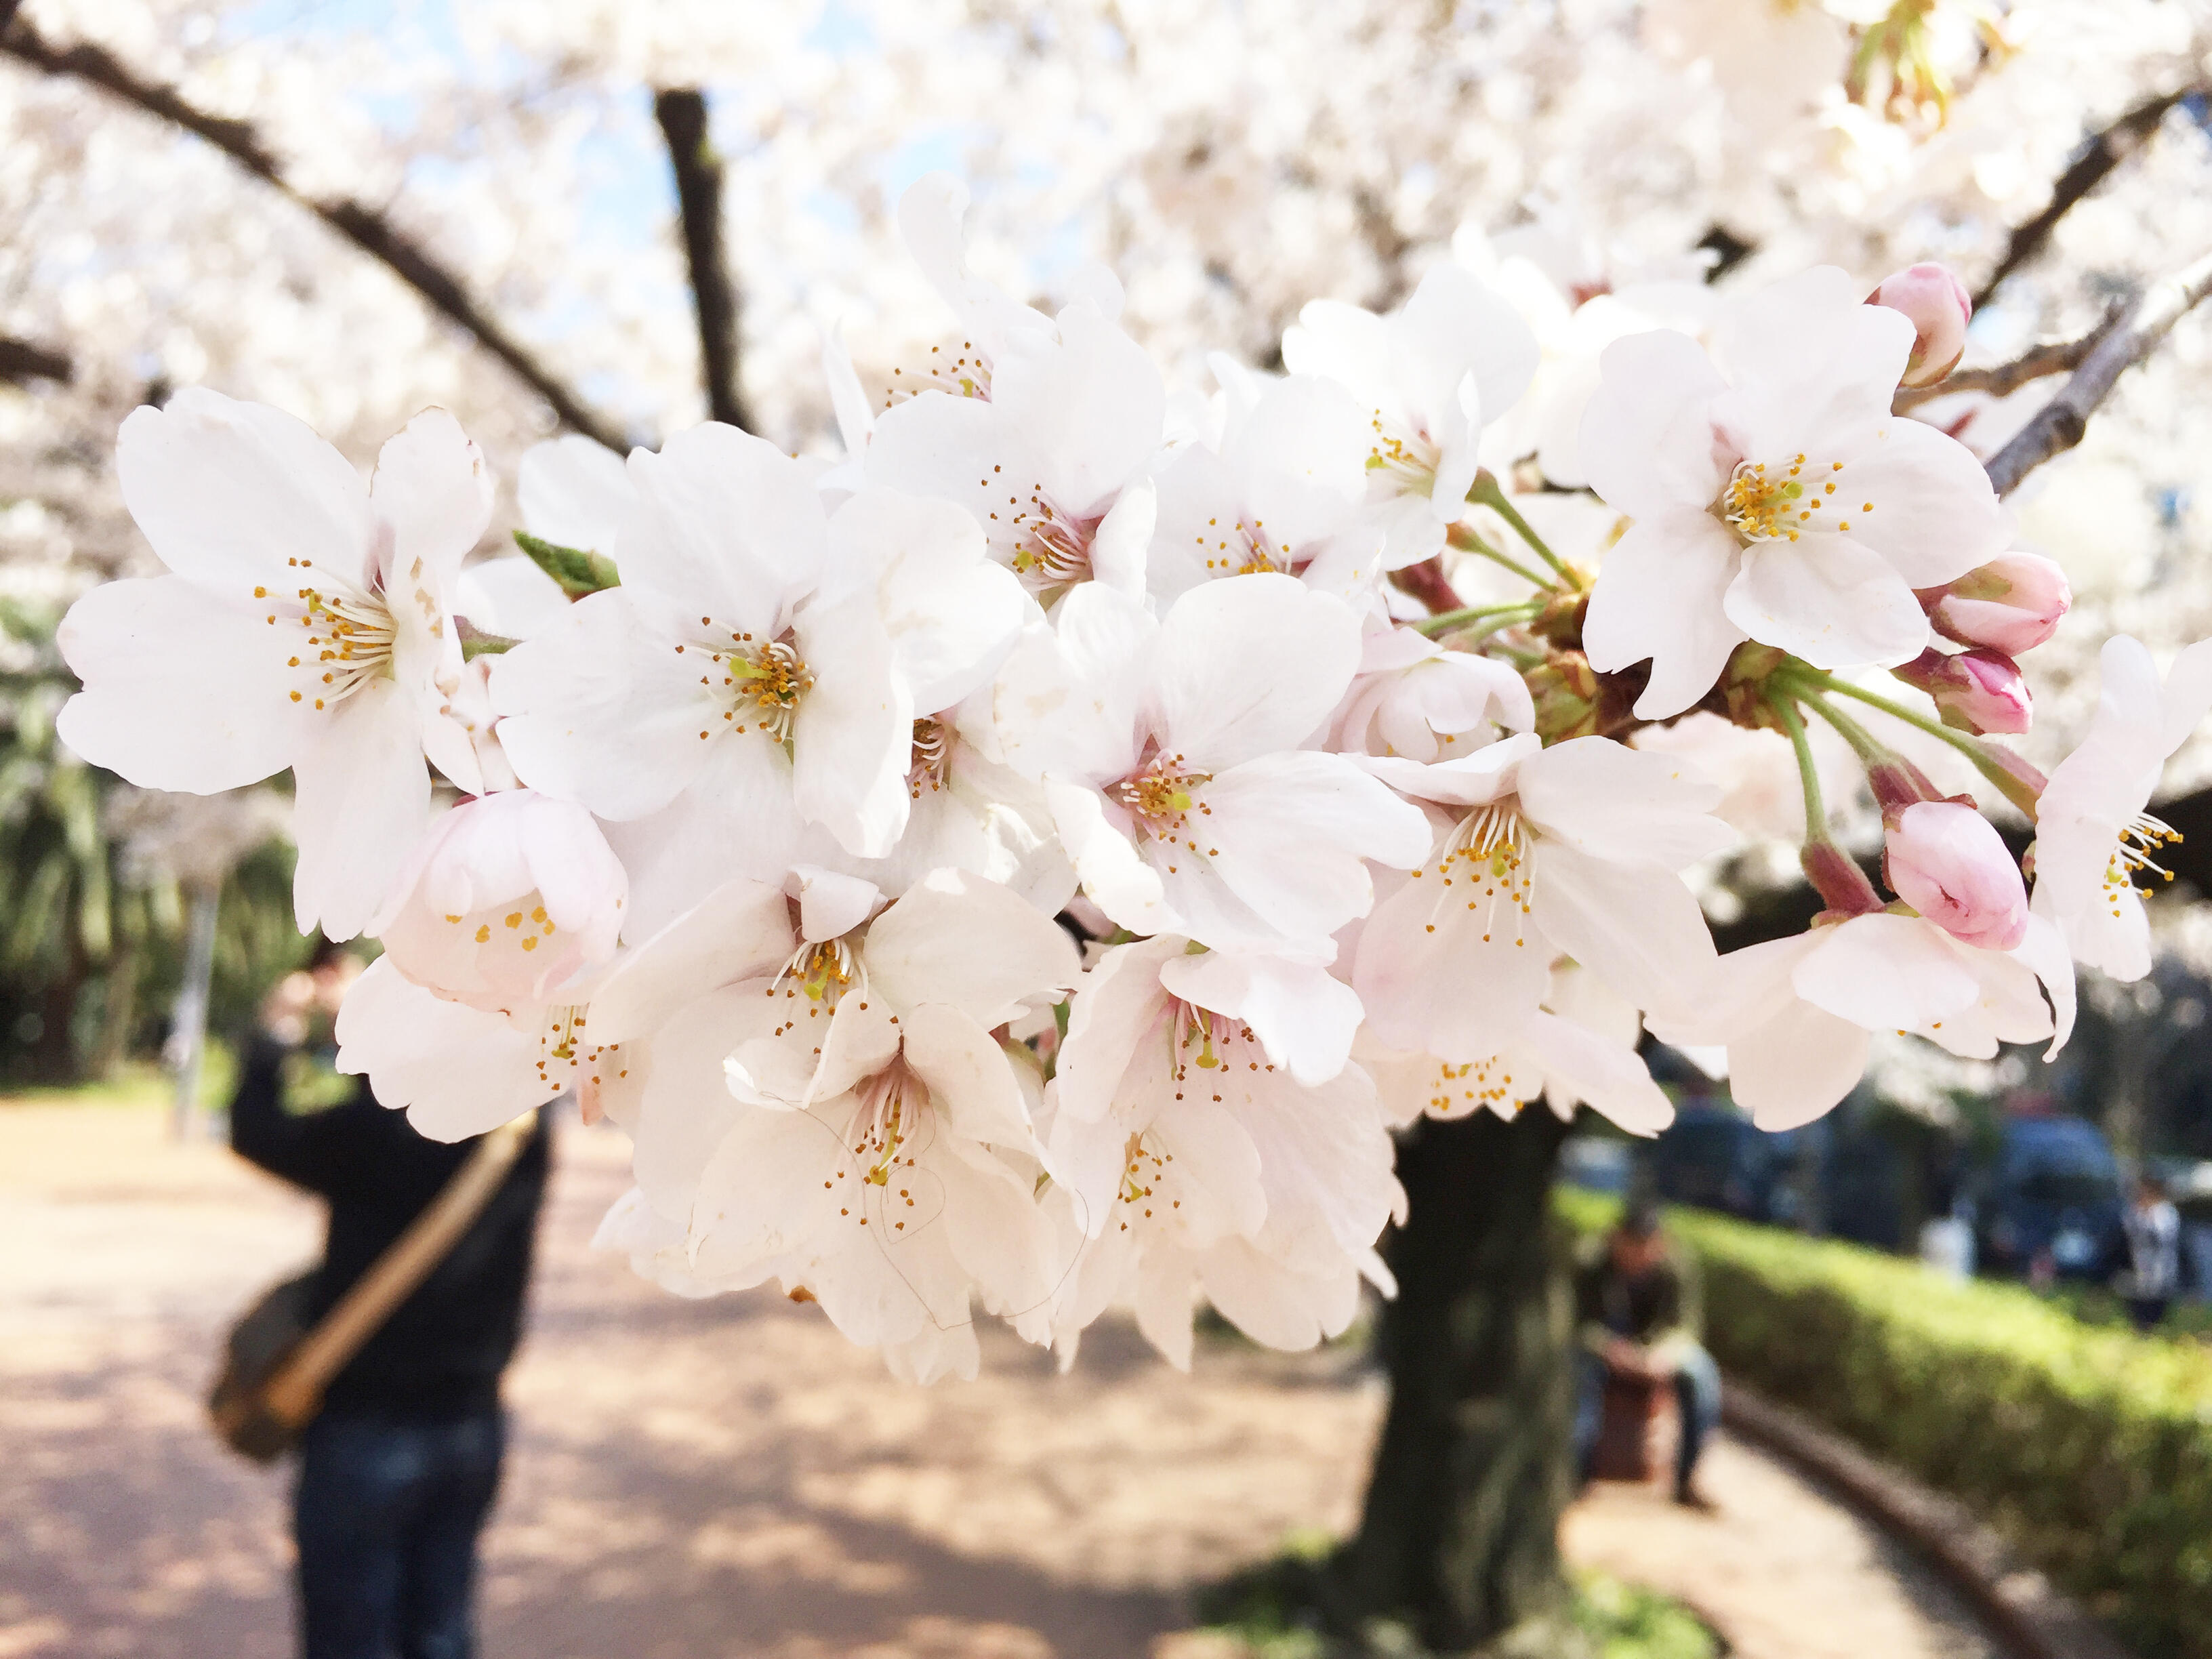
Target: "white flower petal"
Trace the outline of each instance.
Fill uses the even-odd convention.
[[[348,990],[337,1020],[337,1069],[346,1073],[366,1073],[380,1104],[406,1111],[412,1127],[431,1139],[451,1142],[484,1133],[558,1094],[566,1079],[547,1082],[535,1067],[539,1042],[497,1015],[445,1000],[406,981],[387,957],[372,963]]]
[[[109,581],[89,590],[72,605],[58,632],[59,648],[86,688],[69,700],[57,720],[59,736],[83,759],[116,772],[140,787],[211,793],[258,781],[284,768],[313,738],[324,717],[290,698],[294,676],[286,665],[289,645],[258,615],[179,575]]]
[[[413,708],[395,684],[374,682],[330,713],[320,738],[295,758],[295,833],[299,849],[295,879],[295,913],[302,933],[317,927],[335,941],[353,938],[392,898],[417,839],[428,825],[429,782]]]
[[[1607,345],[1600,359],[1601,383],[1588,405],[1580,432],[1579,453],[1591,488],[1610,507],[1640,521],[1663,514],[1705,511],[1718,495],[1732,464],[1720,455],[1705,408],[1726,384],[1705,350],[1686,334],[1663,330],[1628,336]]]
[[[709,750],[733,744],[767,745],[758,732],[736,733],[722,716],[731,705],[700,677],[713,671],[703,651],[677,651],[649,604],[625,586],[589,596],[574,605],[538,637],[500,656],[489,679],[500,740],[518,775],[534,788],[585,805],[604,818],[639,818],[667,805],[701,773]]]
[[[1540,1011],[1529,1018],[1527,1039],[1538,1054],[1546,1075],[1546,1092],[1555,1106],[1586,1103],[1625,1130],[1638,1135],[1654,1135],[1674,1121],[1674,1108],[1662,1090],[1651,1079],[1647,1065],[1633,1048],[1604,1038],[1572,1020]]]
[[[1832,532],[1807,532],[1796,542],[1761,542],[1745,549],[1741,572],[1729,586],[1723,604],[1728,619],[1751,638],[1773,645],[1826,669],[1898,665],[1910,660],[1925,648],[1929,634],[1926,617],[1908,584],[1881,556],[1853,537]]]
[[[960,1011],[941,1003],[925,1003],[908,1008],[899,1018],[905,1061],[928,1087],[933,1104],[952,1133],[969,1139],[1024,1150],[1034,1146],[1028,1112],[1006,1055],[985,1029]]]
[[[1553,944],[1605,980],[1614,990],[1644,1009],[1671,1009],[1710,972],[1716,959],[1711,936],[1696,899],[1674,872],[1657,861],[1620,861],[1593,856],[1558,842],[1540,839],[1534,849],[1534,921]]]
[[[827,515],[804,465],[764,441],[731,427],[708,422],[678,434],[659,453],[633,451],[628,470],[638,498],[637,510],[623,521],[616,556],[624,588],[651,588],[694,614],[711,615],[717,629],[769,641],[781,635],[791,609],[819,580],[824,553]]]
[[[1360,630],[1357,615],[1337,599],[1310,590],[1288,575],[1265,574],[1204,584],[1179,598],[1161,623],[1156,659],[1159,669],[1152,693],[1163,740],[1189,771],[1215,772],[1270,752],[1295,748],[1320,726],[1342,696],[1360,662]]]
[[[1711,814],[1722,793],[1679,757],[1635,750],[1608,738],[1589,737],[1561,742],[1522,762],[1517,776],[1522,813],[1547,836],[1601,859],[1649,860],[1677,870],[1737,843],[1735,831]]]
[[[738,877],[715,888],[690,910],[622,956],[591,992],[588,1018],[592,1041],[608,1045],[649,1035],[673,1009],[706,992],[774,972],[794,948],[787,902],[781,890],[763,883]]]
[[[1165,988],[1187,1002],[1243,1021],[1260,1040],[1271,1060],[1303,1084],[1325,1083],[1343,1070],[1364,1012],[1358,994],[1319,963],[1249,951],[1217,951],[1170,957],[1160,964],[1159,977]]]
[[[1723,600],[1741,568],[1741,549],[1734,535],[1706,511],[1683,507],[1661,507],[1632,525],[1607,555],[1589,604],[1583,635],[1591,665],[1604,672],[1620,671],[1647,657],[1652,661],[1651,680],[1635,702],[1635,713],[1647,720],[1665,720],[1691,707],[1713,686],[1745,633],[1724,611]]]
[[[794,623],[799,648],[814,677],[813,687],[800,698],[792,732],[793,800],[803,817],[825,827],[848,853],[857,858],[880,858],[890,852],[906,825],[911,798],[906,783],[916,709],[906,685],[894,672],[892,647],[869,597],[863,593],[834,604],[812,603],[801,608]]]
[[[1139,933],[1156,933],[1176,925],[1176,916],[1168,905],[1163,876],[1141,858],[1126,833],[1108,820],[1102,799],[1094,789],[1048,778],[1043,786],[1054,830],[1076,871],[1083,890],[1118,925]]]
[[[373,538],[367,484],[344,457],[299,420],[266,405],[233,400],[202,387],[179,389],[161,410],[143,406],[125,420],[117,444],[116,472],[126,507],[167,568],[246,602],[257,584],[283,578],[302,556],[360,592],[370,585]]]
[[[1763,1024],[1729,1042],[1730,1094],[1739,1106],[1751,1112],[1756,1127],[1772,1133],[1799,1127],[1822,1115],[1851,1091],[1864,1072],[1870,1041],[1867,1029],[1806,1001],[1792,999]]]
[[[1973,1002],[1979,990],[1974,976],[1960,962],[1941,930],[1920,919],[1881,913],[1856,917],[1832,929],[1832,935],[1796,964],[1790,981],[1799,997],[1871,1030],[1914,1030],[1943,1018]]]
[[[963,872],[945,870],[925,878],[872,922],[860,951],[871,984],[896,1010],[935,1002],[955,1007],[987,1030],[1004,1024],[1030,1007],[1054,1003],[1081,978],[1079,956],[1069,934],[1007,889]]]
[[[424,585],[441,599],[453,592],[464,559],[481,538],[489,521],[495,491],[482,454],[450,414],[434,408],[418,415],[382,447],[369,493],[372,513],[391,533],[380,551],[385,594],[395,610],[408,601],[412,588]]]
[[[623,520],[635,509],[635,496],[623,456],[580,434],[569,434],[532,446],[520,459],[515,491],[525,526],[533,536],[561,546],[614,556]]]

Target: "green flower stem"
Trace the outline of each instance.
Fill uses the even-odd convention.
[[[1989,748],[1976,738],[1945,726],[1898,702],[1807,665],[1792,664],[1776,677],[1796,685],[1808,686],[1853,697],[1945,742],[1965,756],[1982,775],[2014,799],[2021,780],[1991,756]],[[1838,717],[1832,712],[1823,708],[1832,724]]]
[[[1897,761],[1897,755],[1859,723],[1830,704],[1816,691],[1809,691],[1803,698],[1803,706],[1823,719],[1843,737],[1863,765],[1869,767]]]
[[[1804,721],[1793,697],[1787,695],[1769,700],[1769,705],[1783,725],[1791,742],[1801,776],[1808,841],[1830,839],[1824,800]]]
[[[1471,528],[1462,525],[1454,526],[1448,538],[1451,545],[1462,550],[1474,553],[1489,559],[1539,589],[1548,589],[1551,585],[1544,578],[1499,550],[1492,546]]]
[[[1542,602],[1522,601],[1502,605],[1466,607],[1424,617],[1410,624],[1417,630],[1431,637],[1466,623],[1490,622],[1492,629],[1519,621],[1532,619],[1541,613],[1545,606]]]
[[[1493,474],[1486,470],[1480,472],[1466,499],[1470,502],[1486,506],[1503,518],[1527,545],[1550,566],[1554,573],[1565,576],[1569,568],[1511,504]]]

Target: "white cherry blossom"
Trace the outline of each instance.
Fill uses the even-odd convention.
[[[2054,1036],[2053,1053],[2071,1031],[2075,1003],[2073,967],[2055,927],[2033,916],[2023,944],[2007,952],[1965,945],[1922,917],[1875,911],[1730,952],[1704,975],[1692,1013],[1651,1018],[1655,1033],[1673,1044],[1726,1046],[1731,1094],[1765,1130],[1794,1128],[1826,1113],[1849,1091],[1864,1071],[1872,1031],[1917,1033],[1962,1057],[1990,1059],[2001,1042],[2021,1043]]]
[[[2212,706],[2212,641],[2190,646],[2176,658],[2162,684],[2148,651],[2130,636],[2108,640],[2101,653],[2102,682],[2097,711],[2080,745],[2055,768],[2038,802],[2032,910],[2057,927],[2075,960],[2123,981],[2141,979],[2150,969],[2149,932],[2136,873],[2158,874],[2158,849],[2177,836],[2147,809],[2166,759],[2194,733]]]
[[[1534,709],[1526,681],[1511,665],[1472,653],[1449,649],[1413,629],[1371,623],[1363,637],[1360,669],[1330,724],[1331,747],[1345,752],[1398,757],[1426,763],[1487,744],[1497,728],[1525,733],[1534,726]]]
[[[603,1115],[627,1127],[634,1124],[649,1066],[649,1039],[669,1012],[702,991],[754,975],[789,957],[793,936],[787,900],[780,889],[739,878],[723,884],[644,945],[622,953],[609,968],[556,990],[557,1003],[522,997],[497,1006],[477,1006],[444,997],[405,978],[389,954],[372,964],[349,991],[337,1021],[340,1071],[368,1074],[377,1098],[433,1139],[454,1140],[481,1133],[573,1088],[590,1118]]]
[[[1133,594],[1143,592],[1145,548],[1152,537],[1154,499],[1144,471],[1164,441],[1165,386],[1148,355],[1118,326],[1121,291],[1106,272],[1049,319],[964,271],[957,221],[966,193],[941,174],[916,184],[901,204],[908,242],[968,331],[954,365],[916,377],[913,395],[878,416],[867,441],[864,474],[874,484],[961,504],[982,528],[994,558],[1014,570],[1030,591],[1048,602],[1076,583],[1103,579]]]
[[[1914,337],[1910,320],[1885,307],[1868,306],[1844,273],[1826,266],[1775,284],[1741,301],[1717,322],[1711,352],[1671,330],[1631,336],[1608,347],[1583,428],[1581,459],[1597,495],[1635,521],[1606,556],[1590,600],[1583,641],[1592,665],[1611,672],[1650,659],[1650,681],[1635,704],[1640,717],[1662,720],[1689,708],[1711,687],[1737,643],[1755,638],[1827,669],[1906,663],[1927,646],[1929,626],[1913,590],[1942,586],[2004,550],[2013,523],[1971,452],[1931,427],[1888,413]]]
[[[1638,1134],[1654,1134],[1671,1122],[1674,1109],[1636,1049],[1642,1024],[1638,1011],[1584,969],[1561,963],[1553,967],[1544,1006],[1516,1021],[1494,1050],[1442,1058],[1433,1054],[1397,1052],[1368,1042],[1357,1049],[1360,1062],[1374,1079],[1384,1115],[1394,1127],[1403,1127],[1423,1115],[1448,1120],[1486,1109],[1509,1120],[1540,1095],[1560,1120],[1571,1121],[1577,1104],[1587,1103],[1620,1127]]]
[[[856,882],[823,884],[820,914],[783,966],[678,1007],[655,1031],[635,1131],[637,1179],[648,1203],[687,1230],[692,1270],[704,1282],[756,1283],[769,1273],[811,1296],[853,1341],[884,1349],[895,1370],[923,1380],[976,1370],[971,1302],[1008,1318],[1032,1341],[1049,1336],[1051,1229],[1032,1195],[1038,1170],[1030,1105],[1035,1062],[1012,1054],[994,1031],[1032,1008],[1057,1002],[1080,975],[1073,939],[1006,888],[949,870],[931,876],[870,921]]]
[[[1408,759],[1370,758],[1363,763],[1399,790],[1430,803],[1437,837],[1424,860],[1362,926],[1352,976],[1377,1042],[1459,1062],[1490,1056],[1534,1019],[1559,955],[1571,956],[1640,1008],[1668,1007],[1712,961],[1711,941],[1695,900],[1675,872],[1735,841],[1735,832],[1709,814],[1719,794],[1671,757],[1640,753],[1605,738],[1582,738],[1547,748],[1528,732],[1460,757],[1425,766]]]
[[[525,781],[613,820],[640,820],[680,803],[677,838],[763,833],[778,846],[791,841],[790,817],[823,826],[854,856],[887,853],[905,825],[915,718],[951,704],[987,679],[1020,629],[1024,601],[1012,580],[988,562],[975,525],[957,507],[868,490],[827,514],[802,465],[735,428],[707,425],[675,438],[659,456],[640,450],[629,463],[638,500],[618,542],[622,586],[580,599],[555,626],[504,657],[492,676],[502,741]]]
[[[386,957],[404,977],[450,1000],[487,1009],[556,1000],[556,992],[611,962],[624,921],[628,880],[592,817],[580,807],[520,788],[466,801],[444,813],[422,839],[402,884],[404,899],[378,928]]]
[[[1371,902],[1365,858],[1409,866],[1428,840],[1423,817],[1345,757],[1298,748],[1338,703],[1358,660],[1358,621],[1347,606],[1283,574],[1265,574],[1204,584],[1188,592],[1157,622],[1137,602],[1100,583],[1085,584],[1060,605],[1054,634],[1031,635],[1009,660],[996,689],[997,721],[1011,765],[1042,779],[1054,823],[1087,893],[1116,923],[1139,932],[1175,931],[1217,948],[1317,948]]]
[[[428,410],[383,447],[373,483],[301,422],[274,409],[186,387],[163,409],[140,408],[125,422],[116,456],[125,501],[170,574],[108,582],[80,599],[61,626],[60,647],[85,687],[61,712],[58,732],[76,753],[143,787],[210,794],[293,769],[299,860],[294,892],[300,925],[341,939],[358,933],[385,900],[428,815],[428,761],[465,791],[483,787],[468,720],[456,707],[464,667],[451,607],[462,560],[483,532],[493,495],[482,456],[448,414]]]
[[[1383,1224],[1404,1206],[1371,1080],[1339,1053],[1328,1074],[1303,1081],[1226,1002],[1259,1009],[1249,965],[1230,961],[1227,973],[1190,975],[1177,970],[1216,964],[1214,952],[1193,956],[1185,939],[1170,934],[1110,949],[1085,978],[1059,1054],[1047,1164],[1085,1243],[1061,1285],[1055,1316],[1059,1341],[1071,1358],[1075,1335],[1115,1299],[1133,1301],[1141,1330],[1176,1365],[1188,1368],[1193,1289],[1260,1342],[1302,1349],[1342,1330],[1356,1310],[1361,1275],[1389,1283],[1372,1246]]]
[[[1313,585],[1350,599],[1372,587],[1382,574],[1383,524],[1361,511],[1368,494],[1367,463],[1372,435],[1370,417],[1342,385],[1311,375],[1265,381],[1233,364],[1218,361],[1222,426],[1218,441],[1181,444],[1156,471],[1158,510],[1145,573],[1149,591],[1164,606],[1200,581],[1267,570],[1300,575]]]
[[[1388,534],[1385,561],[1393,569],[1431,556],[1442,548],[1446,526],[1460,517],[1479,469],[1477,449],[1484,423],[1498,417],[1522,396],[1534,372],[1540,354],[1534,337],[1516,311],[1463,266],[1448,260],[1432,266],[1402,307],[1382,317],[1342,301],[1319,300],[1308,303],[1282,339],[1283,362],[1291,374],[1337,380],[1369,416],[1370,494],[1382,510]]]

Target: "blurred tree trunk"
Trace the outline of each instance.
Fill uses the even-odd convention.
[[[1565,1232],[1550,1214],[1549,1197],[1567,1127],[1539,1103],[1510,1123],[1486,1112],[1455,1122],[1422,1121],[1402,1144],[1398,1168],[1411,1201],[1410,1222],[1385,1247],[1400,1293],[1383,1312],[1376,1352],[1391,1376],[1391,1403],[1372,1467],[1359,1532],[1340,1550],[1328,1571],[1331,1620],[1352,1633],[1374,1634],[1377,1621],[1398,1624],[1432,1651],[1464,1653],[1520,1629],[1532,1634],[1563,1614],[1567,1595],[1557,1542],[1559,1516],[1571,1495],[1572,1316]]]

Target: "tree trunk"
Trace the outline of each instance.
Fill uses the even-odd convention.
[[[1392,1379],[1391,1404],[1374,1461],[1359,1531],[1333,1559],[1328,1575],[1330,1620],[1351,1634],[1375,1635],[1377,1622],[1398,1625],[1434,1652],[1465,1652],[1562,1613],[1567,1594],[1557,1545],[1558,1517],[1571,1494],[1572,1319],[1565,1232],[1551,1216],[1548,1200],[1567,1127],[1539,1104],[1510,1123],[1486,1112],[1455,1122],[1423,1121],[1403,1142],[1397,1168],[1412,1204],[1409,1222],[1386,1247],[1400,1294],[1383,1313],[1376,1349]]]

